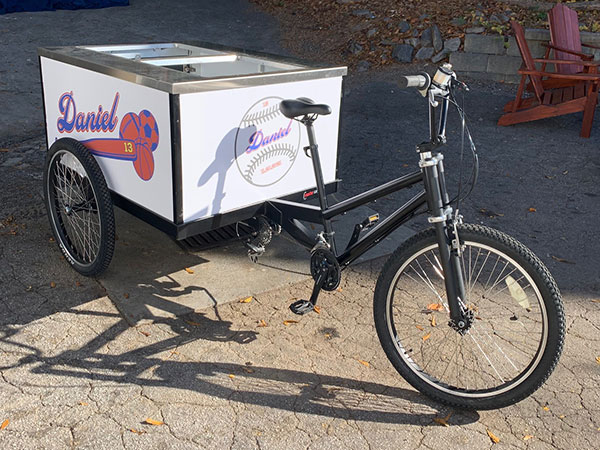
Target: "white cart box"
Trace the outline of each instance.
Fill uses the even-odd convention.
[[[320,117],[315,126],[318,139],[325,182],[330,192],[337,188],[337,150],[342,77],[346,74],[346,67],[310,67],[292,60],[204,44],[200,47],[176,43],[161,44],[39,48],[48,144],[62,137],[71,137],[80,141],[93,153],[102,170],[115,204],[180,239],[254,216],[264,207],[265,200],[279,198],[295,199],[316,186],[312,164],[301,149],[308,144],[306,133],[299,122],[285,118],[279,111],[279,102],[286,98],[306,97],[331,106],[332,114]]]

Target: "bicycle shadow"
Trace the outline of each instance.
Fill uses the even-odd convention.
[[[217,179],[211,209],[207,206],[196,213],[197,218],[217,215],[221,209],[223,200],[227,194],[225,191],[225,184],[227,173],[236,160],[235,154],[236,143],[249,143],[252,137],[256,133],[257,127],[253,125],[245,128],[241,128],[237,127],[232,129],[223,137],[216,150],[214,159],[201,175],[197,183],[197,187],[200,188],[205,185],[216,175]]]
[[[315,414],[328,417],[367,422],[422,425],[431,422],[444,409],[415,391],[380,383],[291,369],[228,362],[180,361],[158,356],[166,351],[172,351],[190,341],[202,339],[246,345],[256,338],[257,333],[245,330],[231,330],[231,322],[207,318],[204,314],[194,316],[194,320],[164,319],[159,323],[168,325],[175,335],[154,343],[115,355],[106,353],[104,346],[116,339],[130,327],[122,320],[117,322],[83,346],[75,350],[66,350],[55,356],[45,356],[41,350],[26,344],[12,342],[5,337],[0,340],[19,346],[31,353],[9,367],[1,367],[0,371],[28,365],[30,373],[88,381],[139,385],[146,388],[174,388],[186,392],[185,396],[204,395],[229,401],[234,399],[245,404],[296,413]],[[475,422],[480,418],[476,412],[459,414],[461,424]],[[153,372],[152,378],[146,377],[149,370]]]

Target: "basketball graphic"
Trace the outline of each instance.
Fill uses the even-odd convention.
[[[140,118],[137,114],[129,112],[125,115],[122,120],[119,132],[120,139],[126,139],[134,141],[136,139],[140,137],[141,122]]]
[[[261,187],[274,184],[281,180],[291,169],[296,159],[300,145],[301,132],[299,123],[282,115],[279,110],[280,97],[268,97],[260,100],[250,107],[243,117],[239,126],[235,141],[235,161],[241,175],[250,184]]]
[[[137,144],[137,159],[135,159],[133,163],[136,173],[145,181],[149,180],[152,176],[154,171],[154,161],[153,157],[152,152],[147,145],[143,144]]]

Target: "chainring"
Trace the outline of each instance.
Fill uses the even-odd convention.
[[[310,267],[311,275],[316,282],[316,280],[320,269],[327,269],[328,272],[327,277],[322,287],[322,290],[329,291],[333,291],[339,286],[341,279],[341,269],[336,257],[329,249],[321,247],[312,251],[311,256]]]

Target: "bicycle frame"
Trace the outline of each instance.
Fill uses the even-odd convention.
[[[443,164],[443,156],[437,149],[446,143],[445,132],[449,101],[449,90],[434,84],[427,88],[429,112],[430,140],[417,146],[417,151],[420,155],[420,170],[400,177],[330,206],[326,197],[323,177],[313,124],[316,117],[303,117],[300,121],[306,126],[309,144],[304,150],[312,159],[319,202],[317,206],[282,200],[272,200],[267,203],[267,215],[300,243],[311,250],[320,242],[327,246],[335,256],[342,270],[416,214],[418,209],[426,204],[430,213],[429,222],[435,227],[440,253],[440,262],[446,288],[451,320],[461,329],[464,322],[465,307],[460,303],[465,297],[464,284],[460,262],[460,243],[455,226],[458,219],[453,216],[446,187]],[[364,204],[414,185],[422,181],[424,185],[424,189],[361,237],[353,236],[343,252],[338,252],[333,237],[334,232],[331,223],[331,219]],[[301,222],[322,223],[324,231],[315,237]],[[436,108],[441,108],[439,121],[436,125]],[[437,95],[441,100],[441,105],[435,99]]]

